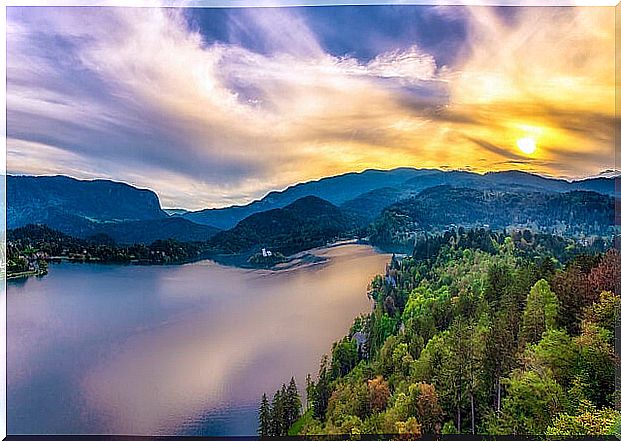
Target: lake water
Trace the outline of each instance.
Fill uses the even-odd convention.
[[[375,274],[381,273],[389,257],[362,245],[346,245],[316,251],[330,260],[317,265],[276,272],[224,267],[208,261],[178,266],[122,266],[66,263],[51,266],[49,276],[8,283],[7,296],[8,433],[13,434],[94,433],[212,435],[256,435],[258,402],[263,391],[271,394],[293,375],[302,391],[307,373],[316,374],[321,356],[330,350],[332,342],[345,335],[354,317],[372,308],[365,294],[367,284]]]

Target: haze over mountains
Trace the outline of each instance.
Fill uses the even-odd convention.
[[[104,234],[121,243],[149,243],[155,240],[172,238],[181,241],[210,242],[211,249],[229,253],[248,251],[260,246],[276,247],[283,252],[295,252],[338,236],[369,233],[378,243],[393,241],[409,244],[413,232],[439,230],[459,225],[499,228],[515,225],[562,234],[583,235],[608,233],[614,223],[614,177],[600,177],[572,182],[513,171],[480,174],[464,171],[447,171],[406,168],[385,171],[375,170],[346,174],[295,185],[284,190],[271,192],[261,199],[246,205],[189,212],[182,210],[163,210],[156,194],[152,191],[106,180],[83,181],[63,176],[7,176],[7,221],[9,229],[29,224],[44,224],[63,233],[82,238]]]

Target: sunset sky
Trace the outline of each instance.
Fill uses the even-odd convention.
[[[155,190],[166,207],[202,208],[244,203],[297,182],[369,168],[386,169],[403,166],[484,171],[514,169],[570,178],[589,176],[614,167],[614,7],[510,8],[438,6],[350,6],[344,7],[206,9],[134,8],[9,8],[7,15],[7,172],[17,174],[63,174],[81,178],[108,178]]]

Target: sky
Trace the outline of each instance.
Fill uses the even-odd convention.
[[[479,172],[514,169],[570,179],[592,176],[614,167],[614,8],[596,7],[372,6],[209,9],[200,8],[42,7],[9,7],[7,13],[7,173],[41,175],[62,174],[84,179],[113,179],[156,191],[163,206],[196,209],[245,203],[292,184],[353,171],[402,167],[464,169]]]

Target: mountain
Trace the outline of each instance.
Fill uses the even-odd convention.
[[[518,193],[555,193],[568,192],[577,190],[592,191],[605,195],[615,196],[615,180],[611,178],[591,178],[583,180],[570,182],[566,180],[542,177],[524,172],[516,171],[491,172],[481,175],[475,173],[462,171],[430,171],[429,173],[410,179],[399,186],[379,189],[363,194],[341,205],[345,209],[359,214],[369,221],[378,216],[382,209],[398,201],[407,199],[428,188],[443,185],[480,190],[499,191]]]
[[[166,213],[171,216],[179,216],[185,214],[189,212],[189,210],[181,208],[163,208],[162,210]]]
[[[205,241],[219,230],[212,227],[196,224],[188,220],[176,217],[171,218],[161,209],[159,200],[156,194],[150,190],[136,188],[127,184],[105,180],[84,181],[64,176],[7,176],[7,221],[9,230],[29,224],[42,224],[69,235],[81,238],[104,234],[109,236],[119,243],[150,243],[158,239],[175,239],[181,241]]]
[[[241,220],[255,213],[283,207],[305,196],[315,196],[325,200],[335,205],[339,205],[364,193],[380,188],[398,186],[414,177],[426,174],[428,170],[409,168],[398,168],[391,170],[368,170],[357,173],[348,173],[295,185],[281,191],[274,191],[269,193],[263,198],[245,205],[203,210],[186,213],[183,217],[197,223],[205,224],[224,229],[228,229],[234,226]]]
[[[585,190],[594,191],[603,194],[614,196],[616,195],[615,185],[616,185],[618,178],[616,177],[596,177],[598,178],[593,178],[582,180],[572,182],[572,186],[578,189]]]
[[[210,225],[223,229],[231,228],[239,221],[252,214],[275,208],[280,208],[302,197],[310,195],[319,197],[354,213],[360,214],[370,221],[384,208],[399,200],[406,199],[421,191],[438,185],[518,192],[540,192],[549,193],[566,192],[574,190],[589,190],[608,195],[614,195],[614,178],[595,178],[571,182],[566,180],[544,177],[520,171],[489,172],[485,174],[457,170],[447,171],[429,169],[399,168],[392,170],[368,170],[358,173],[350,173],[295,185],[282,191],[271,192],[262,199],[246,205],[214,209],[208,209],[186,213],[181,216],[197,223]]]
[[[429,188],[410,198],[388,206],[369,228],[371,241],[377,245],[390,246],[409,246],[416,241],[418,233],[436,232],[459,226],[468,228],[483,226],[495,229],[512,228],[522,228],[568,236],[577,236],[594,234],[605,235],[611,234],[614,223],[614,198],[594,192],[580,190],[561,193],[519,192],[495,191],[453,187],[445,185]]]
[[[157,195],[149,190],[138,189],[126,184],[104,180],[84,181],[62,176],[37,177],[23,176],[7,176],[7,211],[8,229],[31,223],[44,224],[68,234],[82,238],[97,234],[107,234],[120,241],[143,241],[153,239],[201,240],[214,234],[218,229],[230,229],[242,220],[252,215],[283,207],[308,196],[314,196],[341,208],[341,214],[356,217],[369,225],[385,208],[397,202],[407,200],[428,189],[442,185],[484,191],[512,193],[531,193],[554,194],[578,190],[593,191],[606,195],[614,195],[614,177],[597,177],[573,182],[545,177],[518,171],[490,172],[483,175],[461,170],[447,171],[428,169],[400,168],[392,170],[369,170],[358,173],[350,173],[295,185],[284,190],[271,192],[262,199],[246,205],[189,212],[170,208],[171,217],[161,208]]]
[[[497,185],[508,185],[525,189],[528,188],[532,190],[536,189],[540,191],[551,192],[559,192],[570,191],[574,188],[571,182],[561,179],[545,177],[521,171],[513,170],[508,171],[492,172],[488,172],[482,175],[483,180],[491,182]]]
[[[62,231],[60,227],[71,229],[70,223],[74,222],[81,226],[94,222],[114,222],[131,220],[162,219],[168,217],[161,209],[157,195],[149,190],[136,188],[124,183],[102,180],[85,181],[63,176],[9,176],[7,178],[7,210],[8,228],[13,228],[32,223],[42,223]]]
[[[324,245],[329,241],[354,231],[358,224],[356,218],[352,217],[330,202],[314,196],[306,196],[284,207],[253,214],[242,220],[232,229],[218,233],[209,241],[209,245],[215,253],[227,254],[253,252],[266,248],[272,251],[288,255],[304,250]]]
[[[345,211],[356,215],[369,222],[378,217],[384,208],[394,203],[412,196],[416,194],[414,191],[402,188],[386,187],[372,190],[342,204],[340,208]]]

